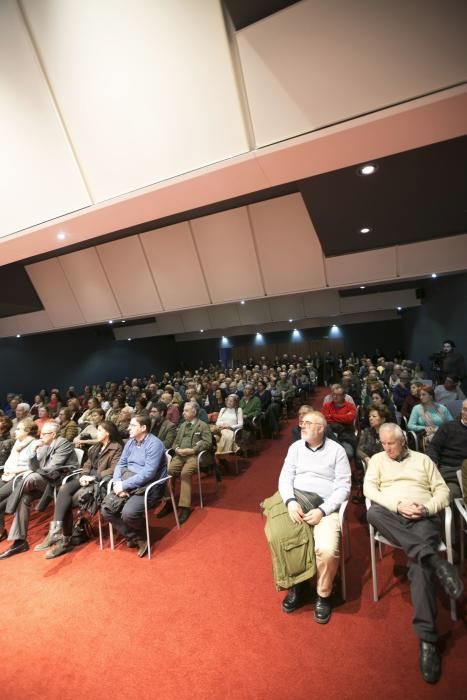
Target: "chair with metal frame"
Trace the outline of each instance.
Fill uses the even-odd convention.
[[[464,552],[465,534],[467,530],[467,505],[465,501],[465,494],[463,490],[462,479],[462,470],[457,470],[457,475],[462,494],[462,498],[455,498],[455,505],[460,515],[459,522],[459,537],[460,559],[461,572],[463,573],[465,556]]]
[[[379,598],[376,562],[376,558],[375,543],[378,542],[380,555],[381,560],[383,557],[383,546],[386,545],[396,549],[402,549],[400,546],[390,541],[377,531],[369,522],[369,529],[372,579],[373,597],[374,602],[378,602]],[[445,515],[445,543],[442,539],[438,547],[438,552],[446,552],[447,560],[451,563],[453,563],[452,537],[451,533],[452,515],[451,507],[447,506],[444,511]],[[455,600],[450,599],[451,619],[457,621],[456,604]],[[371,505],[371,501],[366,497],[366,508],[369,509]]]

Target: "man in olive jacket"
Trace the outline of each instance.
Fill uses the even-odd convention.
[[[201,451],[212,450],[212,436],[208,424],[198,418],[199,406],[195,401],[185,402],[183,413],[184,421],[179,428],[173,446],[175,454],[169,465],[169,474],[175,479],[180,475],[181,483],[179,505],[179,521],[182,525],[189,517],[191,513],[191,499],[192,475],[197,469],[197,456]],[[172,511],[172,505],[166,492],[167,501],[158,515],[160,519]]]

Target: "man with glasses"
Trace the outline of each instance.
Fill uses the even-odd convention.
[[[311,411],[304,416],[301,425],[301,439],[290,446],[279,478],[279,491],[262,503],[267,519],[265,531],[271,551],[273,563],[273,572],[277,590],[288,590],[287,594],[282,603],[283,612],[291,613],[304,603],[303,584],[317,574],[317,597],[314,613],[315,621],[323,625],[328,622],[332,613],[331,598],[333,584],[339,565],[340,532],[338,511],[342,503],[348,499],[351,486],[351,475],[349,462],[343,447],[325,436],[326,421],[322,413]]]
[[[148,544],[144,527],[144,492],[147,485],[167,476],[167,469],[165,449],[161,440],[150,433],[151,427],[151,419],[147,416],[137,415],[131,418],[129,425],[129,434],[130,438],[126,444],[113,476],[113,492],[123,501],[123,508],[117,513],[111,512],[104,504],[101,511],[103,517],[107,520],[126,538],[128,546],[137,548],[139,557],[144,557],[148,549]],[[157,501],[161,498],[165,484],[154,488],[148,494],[148,507],[154,507]]]
[[[28,550],[27,536],[31,505],[34,500],[41,499],[35,510],[44,511],[51,498],[54,486],[59,484],[68,471],[78,467],[78,460],[72,444],[66,439],[59,436],[60,426],[56,421],[49,421],[43,424],[39,440],[34,444],[32,453],[29,460],[30,471],[26,472],[18,488],[14,490],[7,504],[6,512],[15,514],[8,538],[13,544],[0,555],[0,559],[5,559]]]

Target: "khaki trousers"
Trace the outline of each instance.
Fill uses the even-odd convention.
[[[273,562],[273,573],[277,590],[289,588],[310,578],[317,572],[317,594],[324,597],[331,595],[333,583],[340,561],[340,530],[338,512],[323,517],[316,527],[311,527],[305,523],[297,524],[293,523],[279,493],[262,503],[267,519],[265,531],[271,551]]]
[[[174,481],[179,475],[181,480],[179,503],[179,507],[184,507],[188,508],[191,506],[192,476],[197,469],[197,455],[193,455],[186,457],[175,455],[172,459],[168,470]]]

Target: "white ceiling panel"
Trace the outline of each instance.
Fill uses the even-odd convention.
[[[235,209],[196,219],[190,222],[213,303],[223,303],[245,297],[245,298],[263,296],[264,292],[247,209],[245,206]],[[224,255],[229,256],[233,251],[241,269],[242,282],[240,287],[237,273],[233,271],[229,274],[223,268]]]
[[[215,306],[208,309],[209,316],[211,320],[211,327],[215,329],[221,329],[239,325],[239,321],[238,304],[230,304],[217,307]]]
[[[328,258],[325,261],[329,286],[333,287],[346,286],[350,286],[356,284],[361,284],[397,278],[396,255],[396,249],[392,247],[376,250],[363,252]]]
[[[58,258],[53,258],[26,266],[26,270],[45,309],[51,322],[55,328],[68,327],[85,324],[86,321],[70,286]]]
[[[305,317],[302,296],[295,296],[288,296],[275,298],[269,300],[269,305],[271,312],[271,317],[272,321],[281,321],[298,319]]]
[[[197,331],[201,329],[206,330],[210,328],[211,324],[208,312],[206,308],[198,308],[180,312],[179,316],[181,317],[183,326],[186,332]]]
[[[324,267],[321,246],[300,194],[293,194],[250,205],[249,210],[267,295],[283,294],[325,287]]]
[[[462,271],[467,269],[467,234],[449,237],[400,246],[397,250],[400,277],[407,277],[454,271]]]
[[[79,251],[60,257],[60,262],[70,285],[88,324],[121,317],[121,313],[105,274],[100,260],[94,247]]]
[[[210,300],[188,221],[141,234],[140,238],[160,294],[164,310],[172,310],[209,304]]]
[[[44,309],[36,312],[21,314],[15,317],[18,325],[18,333],[23,334],[32,334],[49,330],[53,330],[53,326],[47,313]]]
[[[141,316],[158,312],[163,309],[140,241],[138,236],[131,237],[104,244],[97,247],[97,252],[119,307],[123,316]]]
[[[325,316],[330,316],[339,314],[339,296],[337,290],[323,290],[305,294],[303,296],[303,301],[306,317],[311,318]]]

